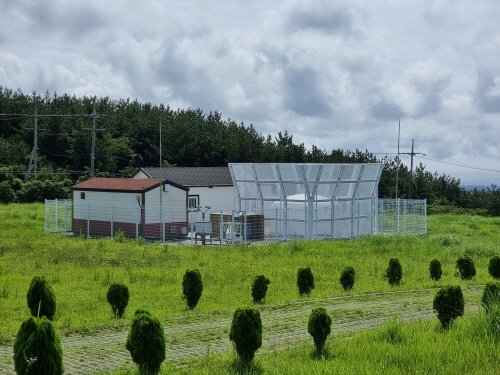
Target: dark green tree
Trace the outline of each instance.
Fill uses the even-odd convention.
[[[53,326],[50,320],[44,316],[40,318],[31,317],[23,322],[17,334],[14,344],[14,366],[17,374],[46,375],[59,375],[63,373],[62,350],[59,339]]]
[[[127,286],[123,284],[117,283],[113,283],[109,288],[107,294],[107,300],[111,307],[114,315],[118,318],[122,317],[128,304],[130,295],[129,296],[129,291]]]
[[[442,274],[441,264],[438,259],[433,259],[430,263],[429,268],[430,278],[435,281],[437,281],[441,278]]]
[[[311,294],[309,293],[315,288],[314,277],[314,276],[309,266],[304,268],[299,268],[297,274],[297,284],[300,296]]]
[[[324,350],[324,346],[327,338],[330,334],[331,330],[331,325],[332,321],[330,316],[324,308],[319,307],[312,310],[308,322],[308,332],[313,338],[317,354],[321,354]]]
[[[341,273],[340,278],[340,282],[342,286],[345,291],[351,290],[354,284],[355,280],[355,272],[354,268],[350,267],[346,267]]]
[[[127,339],[126,346],[127,350],[129,351],[134,362],[139,366],[140,375],[153,375],[158,374],[161,364],[165,359],[165,341],[163,328],[159,320],[147,311],[143,310],[137,310],[132,321],[131,329]]]
[[[33,317],[41,317],[45,316],[48,320],[53,320],[56,310],[56,299],[55,294],[51,286],[47,282],[44,277],[34,276],[31,282],[27,294],[27,304]]]
[[[464,314],[464,298],[460,286],[447,286],[439,290],[435,296],[433,302],[433,308],[436,313],[441,324],[444,329],[447,329],[456,318]]]
[[[386,270],[386,274],[385,274],[388,281],[391,286],[398,285],[399,285],[402,278],[402,267],[398,259],[396,258],[391,258],[389,262],[388,268]]]
[[[262,346],[262,323],[259,311],[253,308],[248,307],[246,308],[239,308],[235,311],[231,325],[229,338],[234,344],[241,362],[248,363],[252,361],[256,351]]]
[[[255,278],[252,285],[252,294],[253,302],[255,303],[259,303],[265,298],[270,282],[264,275],[259,275],[255,277]]]
[[[187,270],[184,275],[182,284],[183,290],[183,294],[186,301],[189,309],[194,309],[196,306],[202,294],[203,288],[202,279],[199,270],[195,269],[196,270]]]

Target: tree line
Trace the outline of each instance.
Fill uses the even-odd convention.
[[[466,191],[460,187],[460,180],[449,175],[429,172],[421,162],[413,172],[395,157],[378,157],[367,150],[323,150],[315,146],[307,150],[303,143],[294,142],[293,135],[285,131],[273,136],[259,133],[253,125],[222,118],[222,114],[217,111],[203,112],[200,108],[173,109],[166,105],[155,105],[128,99],[93,98],[53,94],[27,94],[0,86],[0,113],[8,115],[0,117],[0,201],[32,201],[55,196],[78,180],[90,177],[90,158],[94,105],[97,115],[96,119],[95,174],[102,176],[131,176],[142,166],[159,166],[160,122],[162,131],[162,151],[164,164],[168,166],[225,166],[231,162],[298,162],[333,163],[382,162],[384,166],[379,187],[379,197],[395,198],[396,174],[399,175],[399,198],[428,199],[429,204],[485,210],[492,214],[500,214],[500,189],[494,186],[484,191]],[[37,110],[38,140],[37,165],[39,182],[26,173],[34,141],[33,117],[35,102]]]

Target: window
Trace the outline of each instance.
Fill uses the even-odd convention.
[[[193,196],[188,196],[188,209],[194,209],[198,207],[199,205],[199,195],[191,195]]]
[[[81,199],[85,199],[85,192],[81,192],[80,195],[80,197]]]

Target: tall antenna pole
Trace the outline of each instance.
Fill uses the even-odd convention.
[[[92,116],[93,127],[92,128],[92,136],[91,157],[91,177],[95,176],[94,175],[94,171],[95,151],[96,131],[96,119],[97,115],[96,112],[95,99],[94,97],[94,102]]]
[[[397,216],[397,233],[399,234],[400,219],[399,214],[399,206],[398,189],[399,175],[400,155],[400,120],[399,118],[398,127],[398,136],[397,157],[397,163],[396,184],[396,196]]]
[[[33,95],[34,105],[33,124],[34,138],[34,142],[29,164],[28,169],[28,175],[27,173],[28,177],[33,170],[34,173],[34,177],[36,180],[37,174],[37,160],[38,138],[38,128],[37,121],[38,117],[37,112],[36,97],[37,96]]]
[[[34,176],[35,180],[37,176],[37,154],[38,144],[37,146],[38,140],[38,133],[37,118],[38,118],[37,114],[36,97],[35,99],[34,118],[34,149],[33,147],[34,155],[33,159],[34,171]]]
[[[162,243],[164,242],[165,238],[165,230],[163,218],[163,187],[162,158],[162,127],[161,120],[160,118],[159,125],[159,147],[160,169],[160,216],[161,229]]]
[[[399,173],[400,147],[400,121],[399,119],[398,129],[398,133],[397,152],[397,159],[396,182],[396,190],[395,194],[397,200],[398,198],[398,187]]]
[[[411,159],[410,176],[409,196],[408,199],[411,199],[411,191],[413,180],[413,159],[415,154],[414,151],[414,139],[412,139],[411,155]]]

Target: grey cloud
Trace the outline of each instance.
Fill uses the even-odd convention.
[[[47,1],[37,1],[20,3],[19,6],[24,8],[21,12],[29,17],[29,28],[35,33],[62,33],[66,38],[79,39],[86,36],[90,32],[105,26],[106,24],[106,19],[101,11],[93,6],[91,2],[82,2],[68,3],[57,0],[49,0]]]
[[[483,110],[489,113],[500,113],[500,74],[496,76],[493,72],[485,71],[478,72],[477,80],[476,101]]]
[[[333,4],[329,2],[312,2],[309,4],[302,4],[295,7],[290,11],[286,24],[290,29],[295,31],[304,30],[313,30],[332,33],[337,33],[347,35],[356,35],[359,31],[356,27],[352,11],[346,4],[341,5]]]
[[[403,112],[399,106],[395,103],[384,98],[384,99],[378,98],[374,100],[369,104],[369,111],[375,118],[383,120],[392,120],[400,118],[403,114]]]
[[[325,96],[321,91],[318,78],[316,73],[310,69],[288,69],[285,73],[285,92],[283,93],[285,97],[285,102],[288,108],[299,115],[313,117],[324,117],[331,114],[331,110],[326,100]]]

